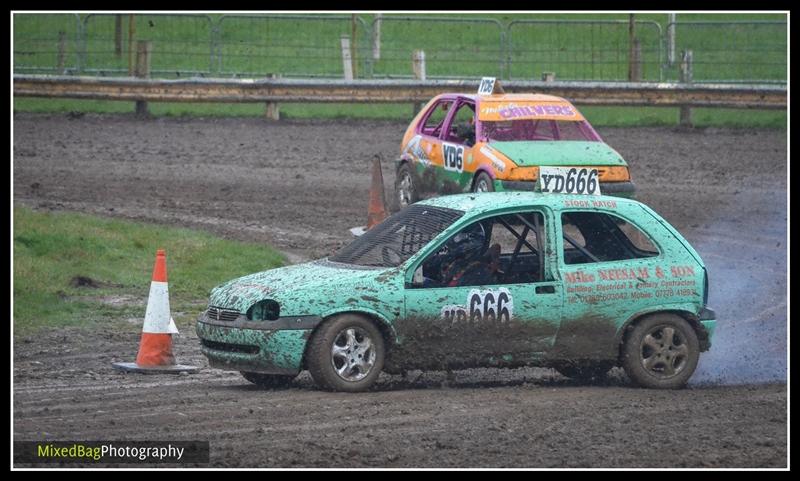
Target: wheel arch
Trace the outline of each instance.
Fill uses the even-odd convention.
[[[667,309],[658,309],[641,312],[632,316],[617,330],[616,341],[618,348],[618,356],[621,356],[622,350],[628,335],[636,324],[646,317],[657,314],[673,314],[686,320],[695,332],[698,338],[701,352],[706,351],[710,347],[708,333],[700,322],[696,314],[688,310],[677,308]]]
[[[492,169],[485,165],[480,165],[474,172],[472,178],[470,182],[469,189],[470,193],[474,189],[476,180],[481,173],[487,174],[492,181],[496,180],[496,176]]]
[[[371,322],[376,327],[383,337],[387,352],[396,343],[397,335],[393,326],[386,317],[376,311],[369,309],[364,309],[359,308],[355,309],[332,312],[325,314],[322,319],[314,328],[307,337],[308,341],[305,346],[301,363],[302,369],[307,369],[307,355],[312,339],[324,324],[341,315],[353,315],[361,317]]]

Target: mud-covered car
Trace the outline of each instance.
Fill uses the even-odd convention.
[[[400,208],[435,194],[535,189],[541,166],[597,169],[602,190],[606,194],[632,198],[636,189],[631,180],[627,163],[619,153],[605,143],[581,113],[567,100],[559,97],[537,94],[507,94],[471,95],[454,93],[436,96],[421,110],[408,127],[402,141],[400,155],[396,162],[396,179],[394,191],[394,205]]]
[[[340,391],[362,391],[373,385],[381,371],[397,373],[415,369],[456,369],[478,367],[552,366],[566,376],[581,378],[599,377],[614,366],[622,366],[635,384],[653,388],[676,388],[684,385],[695,370],[700,353],[709,349],[716,321],[714,312],[706,306],[709,279],[700,256],[674,228],[648,207],[636,201],[608,196],[508,192],[444,196],[418,202],[389,217],[329,258],[253,274],[226,283],[212,290],[208,310],[200,316],[195,327],[211,367],[241,371],[246,379],[261,385],[284,385],[306,368],[320,387]]]

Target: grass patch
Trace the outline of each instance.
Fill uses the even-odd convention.
[[[43,328],[66,326],[89,326],[94,323],[144,317],[156,250],[160,248],[166,249],[171,309],[177,324],[189,322],[204,308],[211,287],[233,278],[285,264],[284,256],[269,246],[225,240],[203,232],[64,212],[39,212],[23,207],[14,206],[13,256],[14,328],[16,334],[31,332]]]
[[[280,105],[281,119],[328,119],[353,118],[410,121],[413,117],[412,104],[293,104]],[[679,117],[679,109],[667,107],[606,107],[588,106],[579,109],[595,127],[614,126],[622,127],[645,126],[675,126]],[[783,110],[765,110],[710,108],[693,108],[693,118],[697,127],[769,128],[785,129],[787,124],[787,112]],[[81,112],[96,113],[134,113],[134,102],[24,98],[16,98],[14,102],[14,110],[20,112],[57,113]],[[150,103],[150,113],[156,116],[241,117],[257,117],[265,115],[264,104],[174,103]]]

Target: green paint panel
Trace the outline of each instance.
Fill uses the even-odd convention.
[[[585,165],[608,166],[623,166],[627,165],[619,153],[603,142],[577,141],[509,141],[507,142],[491,142],[490,146],[505,155],[520,166],[578,166]]]

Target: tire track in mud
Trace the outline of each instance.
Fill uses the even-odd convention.
[[[718,386],[727,383],[785,379],[786,288],[786,133],[777,131],[685,130],[664,128],[606,129],[599,133],[628,160],[642,200],[664,216],[690,240],[708,264],[712,287],[710,303],[720,319],[716,344],[703,356],[696,377],[703,386],[670,392],[633,389],[617,369],[604,384],[581,385],[546,369],[477,369],[457,372],[453,382],[443,373],[426,373],[420,378],[382,375],[374,391],[353,396],[317,391],[306,372],[288,390],[256,389],[237,374],[207,369],[196,375],[175,377],[127,376],[111,369],[111,362],[134,358],[141,328],[130,323],[88,331],[66,329],[14,340],[14,439],[210,439],[213,466],[310,467],[605,467],[786,467],[787,435],[785,384]],[[406,124],[398,122],[337,121],[269,122],[258,119],[159,119],[140,121],[128,116],[86,116],[76,121],[60,115],[14,114],[14,202],[45,210],[69,210],[205,229],[230,238],[271,243],[292,255],[292,261],[325,256],[350,239],[348,228],[365,223],[372,155],[382,153],[385,184],[389,192],[394,180],[391,163]],[[182,326],[174,349],[180,362],[206,365],[190,326]]]

